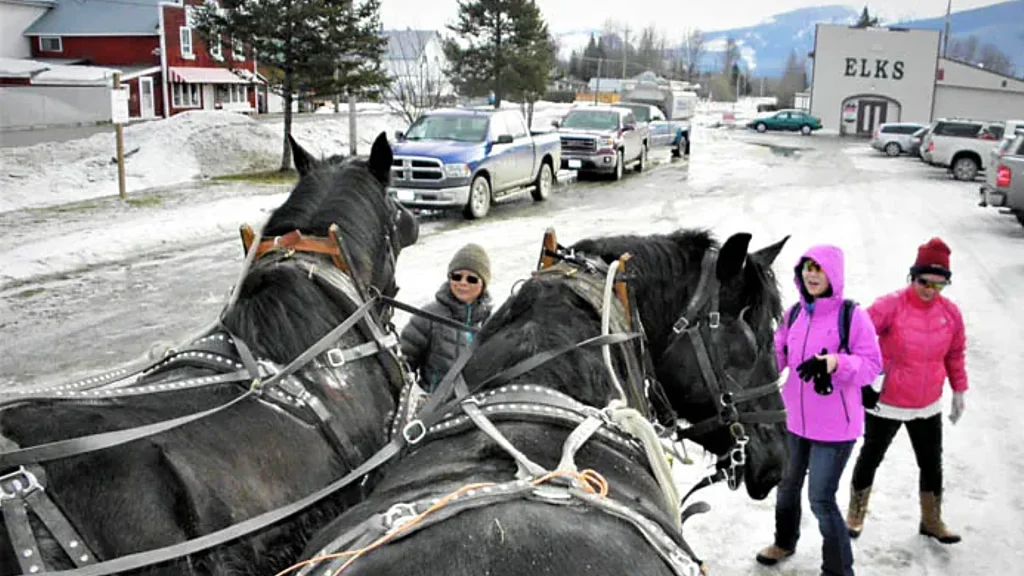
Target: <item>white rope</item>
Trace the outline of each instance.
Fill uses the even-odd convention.
[[[672,511],[674,525],[677,530],[681,530],[681,520],[679,512],[680,497],[673,479],[672,473],[664,447],[650,421],[638,411],[627,406],[625,402],[613,401],[604,410],[611,420],[623,430],[638,440],[643,446],[652,470],[666,500],[667,509]]]
[[[605,281],[603,299],[601,323],[601,336],[609,335],[610,329],[610,325],[612,305],[612,296],[615,280],[621,258],[609,266]],[[628,401],[626,394],[622,385],[617,376],[611,359],[610,344],[604,344],[602,347],[602,355],[612,381],[623,403],[627,403]]]

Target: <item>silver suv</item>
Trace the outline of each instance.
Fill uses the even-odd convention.
[[[885,123],[878,126],[873,134],[871,146],[880,151],[884,151],[888,156],[895,157],[905,153],[909,153],[913,146],[912,138],[915,133],[926,126],[914,123]]]

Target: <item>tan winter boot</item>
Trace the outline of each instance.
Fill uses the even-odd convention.
[[[851,493],[846,522],[849,534],[851,538],[858,538],[862,531],[871,490],[870,486],[862,490],[856,490],[851,487]]]
[[[941,517],[941,498],[934,493],[928,492],[920,492],[921,521],[919,529],[919,533],[934,538],[944,544],[953,544],[961,541],[961,536],[954,533],[948,530]]]
[[[780,561],[785,559],[793,555],[796,550],[786,550],[774,544],[761,550],[756,557],[757,562],[766,566],[774,566]]]

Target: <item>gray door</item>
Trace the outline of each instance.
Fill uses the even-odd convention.
[[[861,135],[872,135],[876,126],[886,122],[888,114],[888,102],[875,100],[861,100],[858,107],[857,126],[856,134]]]

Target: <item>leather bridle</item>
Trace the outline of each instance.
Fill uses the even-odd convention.
[[[711,354],[708,340],[711,333],[721,329],[722,321],[719,302],[721,286],[716,273],[719,250],[711,247],[704,255],[699,283],[683,313],[672,326],[672,335],[663,354],[667,354],[687,339],[693,347],[703,382],[719,407],[715,415],[686,427],[677,426],[677,438],[691,440],[726,427],[732,438],[732,444],[727,454],[719,459],[716,472],[707,483],[698,484],[694,490],[720,480],[727,480],[730,488],[734,490],[740,486],[746,461],[746,447],[749,441],[744,424],[774,424],[785,422],[786,410],[758,411],[739,410],[738,406],[779,392],[778,382],[774,381],[751,388],[742,387],[725,369],[719,353]],[[758,346],[754,332],[743,317],[747,309],[743,309],[734,321],[758,356],[763,353]],[[700,319],[706,319],[706,331],[701,331],[704,326]]]

